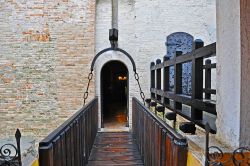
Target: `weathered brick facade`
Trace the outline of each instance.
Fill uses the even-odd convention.
[[[16,128],[20,128],[23,135],[28,135],[33,136],[39,139],[45,136],[52,130],[81,107],[83,102],[83,92],[86,87],[87,78],[90,62],[94,54],[95,0],[85,0],[77,1],[61,0],[63,1],[45,0],[19,1],[12,0],[0,1],[0,138],[13,135]],[[91,93],[90,96],[93,96],[93,82],[90,89]]]

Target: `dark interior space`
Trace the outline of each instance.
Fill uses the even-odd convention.
[[[118,61],[111,61],[104,65],[101,72],[101,80],[102,102],[102,116],[103,118],[102,123],[102,127],[107,128],[114,128],[126,127],[127,123],[127,108],[128,104],[127,100],[128,90],[128,71],[125,65],[122,63]]]

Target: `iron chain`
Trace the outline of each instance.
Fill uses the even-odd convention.
[[[91,71],[88,76],[88,82],[86,90],[83,97],[84,99],[84,104],[83,105],[87,104],[86,103],[86,101],[88,97],[89,92],[88,92],[91,79],[92,81],[93,75],[93,71]]]
[[[86,101],[88,97],[89,92],[88,92],[91,79],[92,81],[93,76],[93,72],[91,71],[88,76],[88,82],[86,90],[83,97],[84,99],[84,103],[83,105],[87,104],[86,103]],[[135,80],[136,80],[139,87],[141,99],[143,100],[144,106],[145,104],[145,95],[141,88],[140,82],[139,80],[139,76],[137,72],[135,70],[134,74]]]
[[[137,72],[135,71],[134,70],[134,75],[135,79],[137,82],[139,87],[141,99],[143,100],[144,106],[145,104],[145,95],[141,88],[141,86],[139,80],[139,76]]]

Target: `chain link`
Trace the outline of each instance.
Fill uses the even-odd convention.
[[[91,71],[88,76],[88,82],[86,90],[83,97],[84,99],[84,104],[83,105],[87,104],[86,103],[86,101],[88,97],[89,92],[88,92],[91,79],[92,81],[93,75],[93,71]]]
[[[83,106],[84,105],[86,104],[86,100],[87,100],[89,94],[88,90],[89,90],[90,81],[92,80],[93,76],[93,71],[91,71],[88,76],[88,82],[86,90],[83,97],[84,98],[84,102]],[[144,106],[145,104],[145,95],[141,88],[140,82],[139,80],[139,76],[137,72],[135,71],[134,70],[134,74],[135,80],[136,80],[139,87],[141,99],[143,100]]]
[[[141,88],[141,86],[139,80],[139,76],[137,72],[135,71],[134,70],[134,75],[135,79],[137,82],[139,87],[140,93],[140,95],[143,101],[143,102],[145,106],[145,95]]]

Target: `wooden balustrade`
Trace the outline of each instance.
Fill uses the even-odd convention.
[[[151,112],[141,103],[134,97],[132,103],[133,110],[132,121],[133,125],[132,127],[133,131],[133,135],[136,141],[141,155],[145,166],[153,166],[151,165],[158,166],[158,165],[165,166],[186,166],[187,160],[187,140],[175,131],[169,126],[163,122],[155,115]]]
[[[39,166],[82,166],[86,165],[91,151],[92,145],[93,145],[98,128],[98,102],[97,98],[95,98],[60,126],[39,143]]]
[[[211,81],[216,81],[211,79],[211,71],[216,68],[216,63],[211,63],[211,60],[207,58],[216,57],[216,43],[211,44],[207,46],[203,47],[203,42],[199,40],[194,43],[194,51],[184,54],[180,51],[176,51],[175,56],[171,59],[168,57],[164,56],[162,63],[160,59],[156,59],[156,63],[151,62],[150,66],[151,74],[151,99],[178,114],[191,121],[192,123],[204,128],[206,123],[210,123],[212,133],[216,133],[215,119],[217,114],[216,109],[216,104],[215,100],[211,100],[211,94],[214,95],[216,94],[216,90],[211,88]],[[183,72],[183,65],[189,63],[192,65],[190,74],[191,80],[191,94],[183,94],[183,81],[184,77]],[[170,68],[172,68],[174,72],[174,88],[175,89],[171,90],[170,85]],[[191,108],[189,112],[188,109],[183,109],[184,105]],[[163,74],[163,80],[161,79]],[[163,81],[163,87],[161,84]]]

